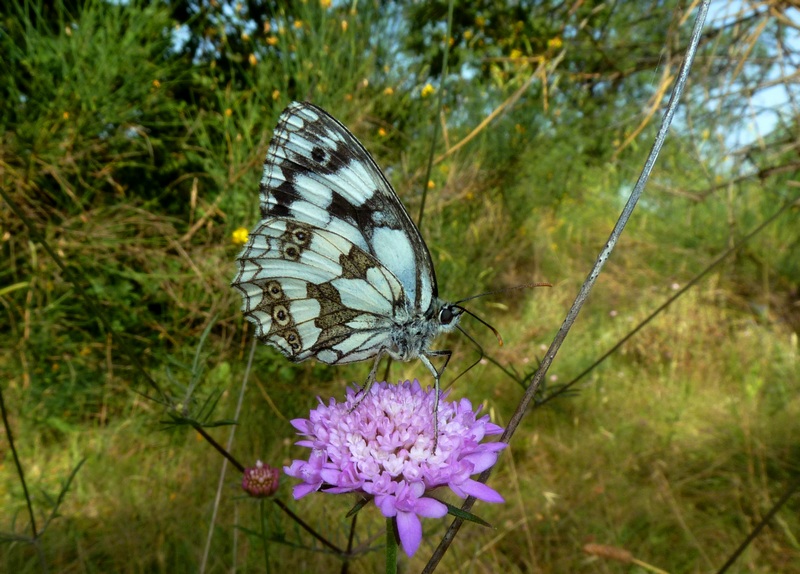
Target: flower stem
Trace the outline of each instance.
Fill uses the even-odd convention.
[[[397,574],[397,569],[398,547],[397,538],[395,532],[394,518],[386,518],[386,561],[385,570],[386,574]]]
[[[270,574],[271,570],[270,568],[269,553],[267,535],[266,499],[260,499],[260,506],[261,537],[263,546],[265,565],[265,573]]]

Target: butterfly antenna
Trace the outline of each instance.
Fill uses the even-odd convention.
[[[486,292],[471,296],[455,302],[454,305],[458,306],[462,303],[481,297],[523,289],[538,287],[552,287],[552,284],[545,282],[537,282],[535,283],[529,283],[516,286]],[[465,311],[467,310],[462,307],[458,307]],[[466,311],[474,317],[475,315]]]
[[[504,343],[502,337],[498,331],[490,324],[476,314],[457,304],[453,304],[454,307],[471,316],[490,329],[495,335],[501,347]],[[459,326],[458,329],[463,333],[471,340],[472,340],[481,351],[481,359],[483,356],[483,350],[477,342],[462,329]],[[467,299],[472,299],[481,295],[476,296]]]

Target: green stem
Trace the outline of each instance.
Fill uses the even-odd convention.
[[[271,571],[270,566],[267,535],[266,512],[266,499],[260,499],[260,504],[261,537],[262,539],[264,553],[265,569],[266,574],[270,574]]]
[[[397,574],[397,569],[398,547],[393,518],[386,518],[386,561],[385,570],[386,574]]]

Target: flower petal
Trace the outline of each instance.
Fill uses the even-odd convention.
[[[467,494],[485,502],[496,503],[500,503],[504,502],[504,498],[496,491],[484,484],[470,479],[468,479],[457,486]]]
[[[420,521],[416,514],[409,512],[397,512],[396,522],[401,545],[407,556],[411,557],[417,550],[421,541],[422,535],[422,530]]]
[[[494,452],[477,452],[464,457],[460,460],[469,462],[474,466],[469,474],[473,474],[481,472],[493,466],[497,460],[497,454]]]
[[[319,489],[320,484],[309,484],[301,483],[293,487],[293,499],[297,500]]]
[[[304,434],[308,434],[310,429],[309,426],[309,420],[305,419],[297,418],[299,419],[293,419],[289,421],[291,425]]]
[[[389,518],[397,515],[396,502],[396,497],[392,495],[377,495],[374,500],[376,505],[385,517]]]
[[[445,504],[435,499],[428,497],[423,497],[418,499],[413,510],[417,515],[428,518],[440,518],[446,515],[448,511]]]

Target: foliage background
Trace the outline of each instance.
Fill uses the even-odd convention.
[[[256,223],[260,168],[276,117],[289,101],[306,98],[327,109],[360,136],[415,217],[428,187],[422,231],[431,249],[443,296],[452,299],[530,281],[551,281],[554,288],[510,293],[470,304],[502,332],[507,345],[498,349],[479,325],[466,325],[490,356],[458,380],[452,392],[483,404],[501,425],[508,416],[607,235],[639,170],[686,44],[694,5],[681,2],[456,2],[449,73],[441,68],[447,5],[441,2],[91,2],[7,2],[0,10],[0,180],[3,189],[24,212],[25,222],[0,202],[0,303],[0,381],[37,516],[42,522],[72,470],[85,457],[56,518],[34,547],[20,538],[30,531],[21,485],[6,445],[0,450],[0,569],[10,572],[51,571],[196,571],[202,555],[221,458],[186,427],[166,426],[162,396],[211,421],[231,418],[252,335],[229,284],[237,251],[232,232]],[[531,413],[491,480],[508,498],[507,505],[474,509],[496,529],[464,528],[442,567],[445,571],[636,572],[643,566],[583,552],[585,543],[606,544],[672,573],[717,569],[800,472],[798,187],[796,75],[800,16],[787,2],[716,2],[682,109],[646,195],[552,371],[542,399],[583,370],[675,291],[787,202],[796,203],[587,376],[572,392]],[[258,349],[234,450],[238,459],[282,465],[298,454],[288,420],[306,413],[316,397],[341,396],[345,383],[364,379],[364,366],[291,365],[268,347]],[[241,498],[229,473],[207,570],[263,568],[257,506]],[[800,572],[800,504],[796,495],[735,565],[739,572]],[[340,568],[340,559],[324,553],[275,508],[269,513],[271,562],[316,572]],[[351,500],[317,497],[293,503],[288,483],[277,494],[323,533],[342,544]],[[383,521],[365,511],[356,535],[360,545],[375,550]],[[441,342],[454,350],[453,377],[479,357],[461,337]],[[434,121],[445,127],[429,184],[424,181]],[[383,556],[373,550],[350,562],[351,571],[374,571]],[[391,366],[390,380],[425,375],[411,363]],[[61,270],[35,239],[38,232],[69,266]],[[446,524],[425,521],[428,553]],[[417,571],[427,558],[425,546],[407,567]],[[435,118],[436,101],[445,84],[443,118]],[[141,378],[138,366],[152,374],[158,393]],[[221,442],[228,433],[223,427],[208,430]]]

